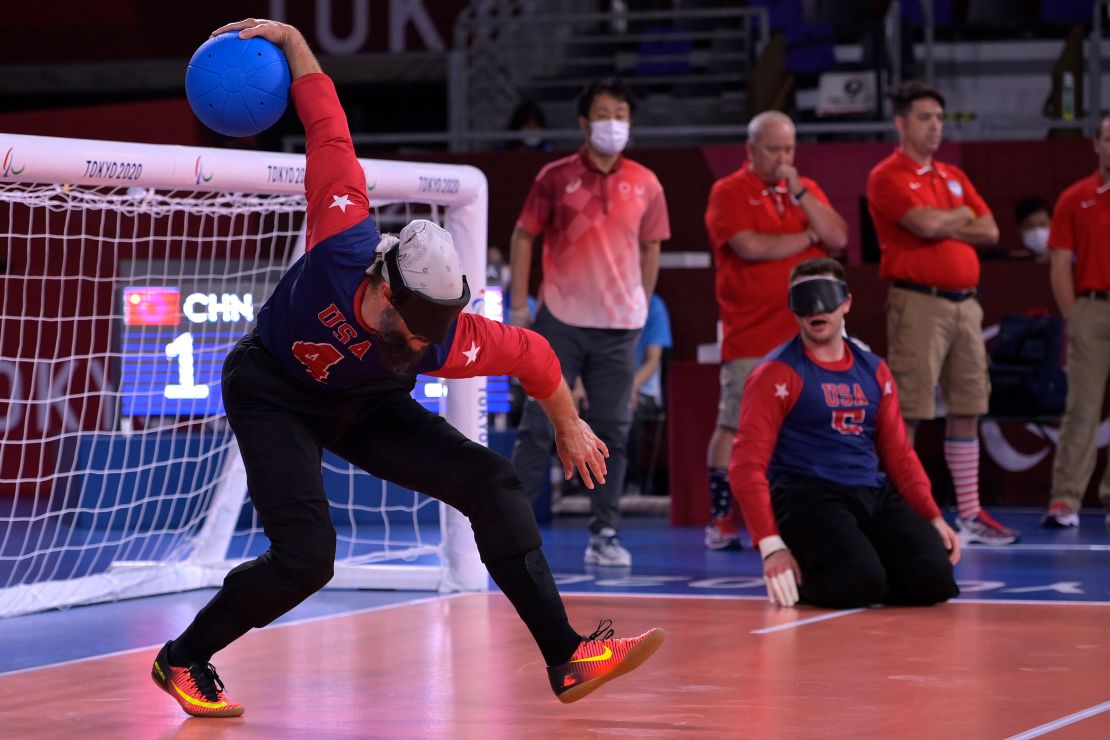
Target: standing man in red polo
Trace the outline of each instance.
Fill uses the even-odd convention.
[[[962,543],[1005,545],[1017,541],[1017,533],[997,522],[979,507],[979,416],[987,412],[990,390],[987,357],[982,334],[982,309],[975,296],[981,270],[976,248],[996,244],[1000,233],[990,210],[962,169],[933,159],[942,139],[945,100],[937,89],[916,81],[909,81],[890,93],[900,147],[871,170],[867,184],[868,204],[881,247],[880,276],[892,281],[887,305],[888,363],[897,384],[903,414],[912,440],[918,422],[936,417],[936,388],[938,382],[947,412],[943,453],[953,479],[957,502],[957,529]]]
[[[1094,173],[1069,187],[1058,199],[1049,234],[1051,287],[1058,306],[1068,325],[1067,400],[1054,459],[1051,502],[1042,522],[1047,527],[1078,527],[1078,512],[1096,463],[1097,434],[1110,366],[1110,153],[1110,115],[1103,115],[1095,132],[1094,149],[1098,159],[1098,168]],[[1099,487],[1099,496],[1107,511],[1106,523],[1110,527],[1110,469],[1108,465]]]
[[[631,554],[619,543],[620,503],[627,467],[627,439],[631,421],[630,399],[636,366],[635,348],[657,280],[661,241],[670,238],[669,220],[662,187],[652,170],[621,155],[629,137],[633,108],[632,92],[620,79],[594,80],[578,97],[578,122],[585,141],[578,153],[548,164],[537,174],[511,237],[511,323],[528,325],[527,293],[535,236],[543,233],[543,276],[539,288],[539,308],[532,328],[548,340],[561,364],[563,375],[571,388],[580,376],[589,402],[590,424],[609,449],[608,473],[591,494],[590,540],[584,554],[586,564],[621,567],[631,565]],[[549,470],[556,432],[537,403],[526,402],[512,458],[527,493],[534,501]]]
[[[847,243],[847,226],[816,182],[800,175],[794,163],[796,130],[790,118],[779,111],[767,111],[752,118],[748,125],[747,162],[741,169],[717,181],[710,192],[705,221],[716,264],[716,293],[723,329],[718,416],[708,447],[707,460],[712,518],[706,528],[705,547],[716,550],[739,548],[739,537],[731,515],[732,495],[727,474],[733,439],[738,428],[742,391],[747,376],[763,356],[797,334],[797,323],[789,308],[784,291],[793,267],[804,260],[839,254]]]

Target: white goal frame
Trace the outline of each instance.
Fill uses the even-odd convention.
[[[306,157],[298,154],[60,138],[0,133],[0,182],[138,188],[166,191],[302,195]],[[218,586],[228,570],[237,563],[224,559],[246,494],[246,476],[236,447],[228,457],[225,481],[214,496],[189,558],[179,563],[114,563],[106,572],[81,577],[0,588],[0,617],[79,604]],[[480,312],[484,294],[488,212],[488,185],[484,174],[473,166],[361,159],[373,206],[415,201],[445,208],[445,227],[453,234],[474,298],[467,310]],[[379,564],[337,567],[329,588],[375,588],[450,591],[487,591],[488,575],[479,558],[469,522],[457,511],[440,503],[440,566]],[[483,445],[488,444],[484,378],[448,381],[446,419],[469,438]]]

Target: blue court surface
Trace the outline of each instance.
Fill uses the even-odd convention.
[[[703,546],[701,528],[676,528],[659,518],[626,517],[621,539],[634,555],[632,569],[593,568],[582,563],[587,534],[585,517],[560,517],[543,529],[545,551],[563,592],[639,596],[662,594],[708,598],[765,599],[760,558],[750,547],[738,552],[708,552]],[[1026,509],[992,510],[1000,521],[1021,531],[1022,542],[1008,547],[967,547],[956,572],[964,600],[988,600],[994,602],[1061,602],[1110,605],[1110,534],[1100,510],[1085,511],[1079,529],[1046,531],[1039,526],[1039,511]],[[209,589],[41,613],[0,620],[0,674],[8,673],[158,645],[178,634],[215,592]],[[277,624],[310,620],[439,597],[431,592],[324,590],[278,620]]]

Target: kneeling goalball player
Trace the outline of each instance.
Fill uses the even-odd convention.
[[[798,335],[767,355],[745,383],[739,426],[732,448],[729,476],[753,538],[763,558],[769,598],[775,604],[788,607],[800,601],[821,607],[846,608],[875,604],[930,605],[958,595],[952,569],[960,554],[957,536],[941,516],[922,466],[907,438],[893,378],[885,362],[843,336],[844,317],[852,305],[841,264],[828,258],[803,261],[791,273],[788,301],[801,329]]]
[[[266,554],[232,569],[218,592],[180,636],[164,645],[151,668],[154,680],[192,716],[240,716],[245,709],[228,698],[211,662],[212,656],[251,629],[267,625],[325,585],[333,575],[336,540],[320,472],[322,449],[327,448],[369,473],[449,503],[470,519],[482,561],[531,633],[545,658],[551,688],[563,703],[576,701],[611,679],[637,667],[661,645],[665,634],[658,628],[632,638],[614,638],[607,619],[587,638],[572,629],[541,547],[540,533],[521,483],[508,460],[469,439],[410,397],[417,372],[450,379],[505,374],[519,377],[525,390],[538,399],[557,431],[557,450],[568,480],[577,469],[588,488],[604,480],[606,447],[578,415],[550,344],[535,333],[462,312],[470,294],[450,234],[429,221],[412,221],[397,236],[381,235],[370,215],[366,184],[335,89],[295,27],[254,18],[225,26],[215,32],[239,31],[242,38],[263,37],[284,50],[294,79],[291,94],[306,131],[307,254],[290,268],[259,313],[256,330],[238,343],[224,363],[222,385],[227,414],[245,464],[250,494],[271,544]]]

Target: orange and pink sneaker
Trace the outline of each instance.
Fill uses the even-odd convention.
[[[223,684],[212,665],[195,663],[186,668],[170,666],[169,659],[170,640],[160,651],[153,664],[151,675],[156,684],[177,701],[187,714],[198,717],[235,717],[243,715],[245,710],[242,705],[230,701],[225,693]]]
[[[663,643],[666,633],[658,627],[633,638],[614,638],[610,620],[603,620],[596,631],[585,638],[566,663],[547,667],[551,688],[562,703],[570,703],[580,700],[609,681],[633,670],[650,657]]]

